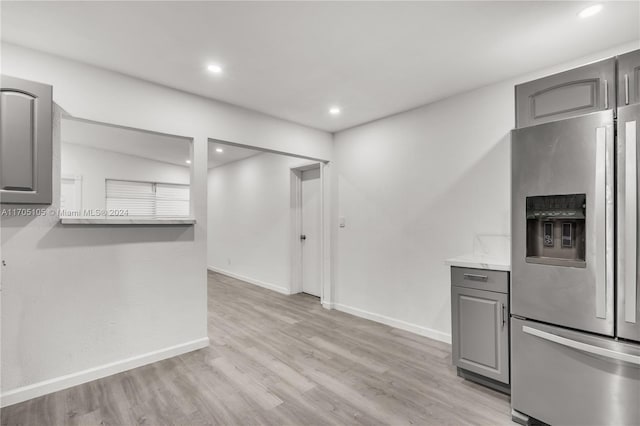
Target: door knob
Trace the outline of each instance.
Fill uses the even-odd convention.
[[[306,234],[305,236],[304,234],[300,236],[300,240],[306,240]]]

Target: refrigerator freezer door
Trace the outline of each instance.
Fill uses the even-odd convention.
[[[640,137],[640,104],[619,108],[618,117],[617,165],[618,178],[617,183],[617,216],[618,220],[617,259],[618,263],[617,286],[618,301],[617,312],[617,322],[618,336],[622,338],[640,341],[640,292],[638,288],[638,254],[638,202],[637,198],[639,185],[638,162],[638,137]]]
[[[528,321],[512,318],[512,407],[516,410],[549,424],[568,425],[640,425],[640,346],[618,342],[614,340]]]
[[[512,272],[511,305],[513,314],[535,320],[611,336],[614,332],[613,254],[614,248],[614,154],[613,111],[603,111],[578,117],[515,130],[512,133]],[[584,262],[567,262],[563,259],[528,256],[527,232],[535,228],[527,217],[527,198],[542,196],[560,196],[570,194],[584,194]]]

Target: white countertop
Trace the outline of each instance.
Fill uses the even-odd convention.
[[[506,235],[495,235],[479,234],[474,237],[472,253],[444,260],[447,265],[453,266],[482,269],[505,271],[511,271],[510,256],[510,237]]]
[[[192,225],[196,223],[195,219],[190,217],[170,218],[149,218],[117,217],[60,217],[60,223],[64,225]]]
[[[469,254],[447,259],[445,261],[446,265],[462,267],[502,271],[511,271],[510,258],[503,256],[495,256],[479,254]]]

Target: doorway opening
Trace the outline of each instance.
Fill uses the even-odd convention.
[[[329,277],[329,246],[328,163],[324,161],[217,140],[210,139],[208,146],[208,219],[207,252],[208,270],[287,295],[302,293],[318,297],[324,307],[331,308],[331,291]]]
[[[322,163],[313,163],[291,169],[291,203],[292,223],[291,227],[292,235],[291,247],[292,257],[292,292],[302,292],[323,299],[322,272],[322,262],[323,242],[322,235],[323,227],[322,212],[323,208],[322,189]]]

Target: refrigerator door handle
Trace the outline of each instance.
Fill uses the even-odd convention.
[[[632,323],[636,323],[637,276],[637,164],[637,160],[636,121],[625,122],[625,168],[624,183],[625,187],[624,214],[624,263],[622,277],[619,277],[623,280],[622,287],[624,290],[624,318],[626,322]]]
[[[640,366],[640,356],[616,351],[609,349],[596,346],[570,339],[527,326],[522,326],[522,330],[523,332],[561,345],[591,354],[629,363]]]
[[[612,138],[609,134],[612,130],[611,125],[607,127],[600,127],[596,129],[596,147],[595,202],[594,216],[595,228],[595,255],[596,269],[595,292],[596,318],[607,319],[607,293],[608,283],[613,281],[613,266],[612,262],[613,240],[613,155],[611,147]]]

